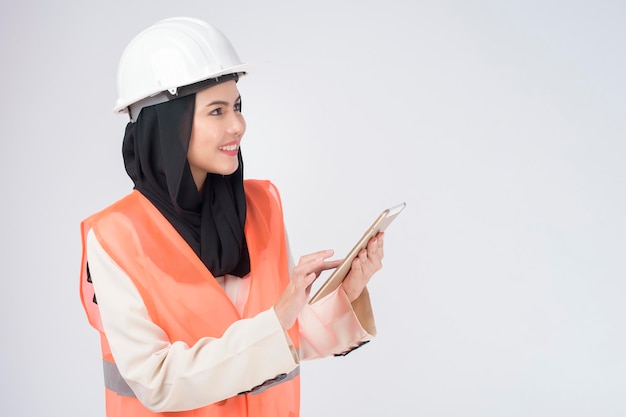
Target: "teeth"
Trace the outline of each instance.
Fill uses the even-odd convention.
[[[222,146],[218,148],[221,150],[232,151],[237,150],[238,146],[237,144],[230,144],[232,145]]]

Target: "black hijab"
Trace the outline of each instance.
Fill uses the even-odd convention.
[[[244,233],[246,209],[243,181],[243,163],[240,150],[238,155],[239,167],[232,175],[208,174],[201,194],[195,185],[187,159],[195,105],[195,93],[142,109],[135,123],[127,123],[122,150],[126,171],[134,183],[134,188],[143,194],[167,219],[195,252],[215,277],[229,273],[242,278],[250,272],[249,254]]]

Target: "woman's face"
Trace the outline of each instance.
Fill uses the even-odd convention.
[[[238,156],[239,145],[246,128],[245,120],[241,112],[241,99],[235,81],[231,80],[206,89],[196,93],[195,108],[191,135],[187,157],[195,183],[201,189],[208,173],[228,175],[236,171],[238,167]]]

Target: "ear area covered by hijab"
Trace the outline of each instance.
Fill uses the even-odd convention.
[[[127,125],[123,142],[122,151],[126,171],[134,183],[134,188],[143,194],[167,219],[200,258],[214,276],[218,277],[228,273],[242,278],[250,272],[249,255],[244,233],[246,206],[243,182],[243,160],[239,150],[239,168],[231,175],[208,174],[201,194],[195,186],[187,158],[195,105],[195,93],[142,109],[136,121]]]

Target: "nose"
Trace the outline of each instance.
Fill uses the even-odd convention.
[[[233,112],[232,115],[229,128],[228,129],[228,133],[235,135],[239,137],[243,136],[244,132],[245,132],[246,126],[245,120],[242,114],[238,112]]]

